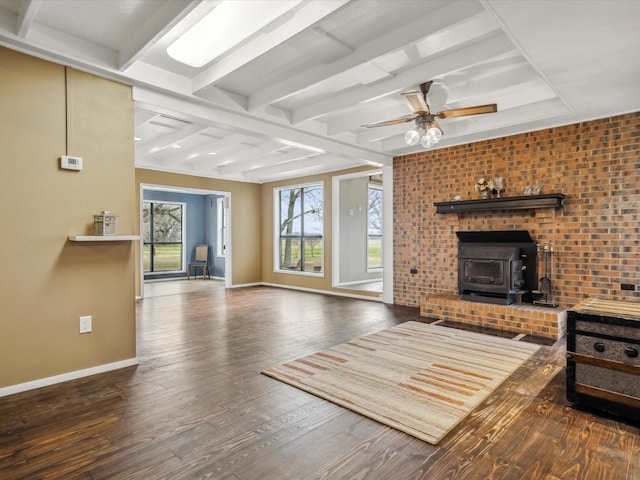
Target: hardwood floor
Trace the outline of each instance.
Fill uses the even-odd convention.
[[[149,296],[138,304],[138,366],[7,397],[0,398],[0,479],[219,479],[223,480],[292,479],[598,479],[640,479],[640,429],[637,425],[575,409],[565,400],[564,341],[542,348],[436,447],[428,444],[260,374],[263,369],[408,320],[420,320],[417,309],[266,287],[226,290],[214,282],[202,282],[197,288],[192,281],[185,293],[171,291]]]

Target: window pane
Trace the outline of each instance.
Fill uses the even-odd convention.
[[[368,194],[368,231],[369,235],[382,235],[382,189],[375,187],[369,187]]]
[[[369,237],[368,242],[368,252],[367,250],[368,262],[367,267],[371,269],[372,268],[382,268],[382,237]]]
[[[160,204],[153,204],[153,241],[162,243],[167,242],[180,242],[182,235],[182,205]]]
[[[368,192],[368,210],[367,258],[367,269],[382,268],[382,236],[383,220],[382,199],[383,193],[382,188],[373,185],[369,185]]]
[[[181,244],[156,244],[153,249],[154,253],[154,271],[162,271],[181,270],[181,265],[182,251]]]
[[[323,195],[322,188],[318,186],[304,188],[303,207],[304,205],[304,216],[303,223],[305,236],[312,235],[322,235],[323,231],[323,222],[322,207]]]
[[[143,265],[145,273],[176,271],[183,270],[182,254],[183,250],[182,235],[183,205],[165,203],[143,202],[143,234],[144,238]]]
[[[143,205],[143,242],[149,243],[151,239],[150,230],[151,232],[151,207],[150,203],[144,202]]]
[[[281,238],[281,248],[280,252],[281,260],[280,264],[282,269],[290,269],[301,270],[301,257],[300,238]]]
[[[276,191],[279,210],[277,218],[280,224],[276,226],[279,234],[277,241],[279,246],[279,256],[276,260],[278,269],[321,273],[323,268],[323,185],[312,185],[299,188],[287,188]]]
[[[322,238],[315,238],[305,237],[303,242],[304,244],[304,271],[309,272],[321,272],[323,264],[323,242]]]
[[[145,244],[143,248],[143,261],[144,271],[145,273],[150,271],[151,269],[151,245],[147,244]]]
[[[280,233],[284,235],[300,235],[302,231],[301,224],[302,226],[301,213],[302,204],[301,197],[302,189],[288,189],[280,191]]]

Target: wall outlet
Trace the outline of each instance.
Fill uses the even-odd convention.
[[[622,283],[621,286],[621,290],[633,291],[635,290],[635,286],[634,284]]]
[[[88,333],[92,332],[92,316],[83,316],[79,317],[79,333]]]

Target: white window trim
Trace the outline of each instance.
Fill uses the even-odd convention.
[[[326,268],[323,268],[321,272],[311,272],[295,270],[279,269],[280,261],[280,211],[279,192],[282,190],[287,190],[312,186],[321,186],[322,190],[323,233],[322,234],[323,267],[326,266],[325,247],[325,201],[326,193],[324,181],[317,181],[300,184],[282,186],[273,188],[273,229],[274,233],[273,246],[273,269],[274,273],[280,273],[294,275],[309,276],[317,278],[324,278]]]
[[[226,239],[226,232],[228,228],[228,222],[226,208],[226,197],[218,197],[216,200],[216,231],[217,251],[216,253],[217,257],[223,258],[227,256]],[[223,236],[221,225],[221,217],[225,220],[225,233]]]

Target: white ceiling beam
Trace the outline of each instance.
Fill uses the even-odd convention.
[[[33,21],[28,31],[28,40],[17,36],[11,31],[10,33],[0,32],[0,44],[19,50],[27,49],[31,54],[54,62],[68,65],[82,69],[87,66],[93,67],[92,71],[109,69],[116,64],[116,51],[87,40]]]
[[[150,155],[145,158],[154,157],[155,161],[160,165],[167,166],[176,166],[180,164],[194,160],[208,154],[209,150],[206,145],[200,145],[195,147],[186,149],[184,148],[180,149],[176,149],[174,153],[168,152],[169,148],[157,153],[161,155]]]
[[[17,35],[22,38],[26,38],[28,33],[35,21],[36,14],[42,3],[42,0],[27,0],[19,3],[19,11],[17,19],[16,32]]]
[[[264,144],[243,152],[235,152],[226,156],[224,163],[218,167],[218,171],[223,171],[236,173],[245,170],[249,166],[261,161],[261,159],[270,157],[276,149],[280,148],[283,146],[275,142],[267,142]]]
[[[434,59],[402,72],[391,79],[374,85],[350,90],[296,110],[293,114],[294,124],[302,121],[311,119],[343,109],[345,105],[351,105],[394,92],[407,86],[438,77],[486,60],[513,50],[514,48],[510,41],[502,35],[494,35],[483,39],[478,39],[474,42],[460,46],[459,54],[438,56]]]
[[[136,107],[134,120],[135,124],[136,129],[137,128],[152,122],[156,118],[160,117],[160,114],[150,111],[138,108]]]
[[[303,176],[321,172],[352,167],[358,165],[345,165],[345,159],[325,154],[321,154],[313,157],[307,157],[297,160],[285,162],[275,165],[257,168],[249,170],[244,173],[245,178],[264,182],[279,178],[289,178]]]
[[[160,141],[155,141],[151,147],[148,147],[136,152],[137,155],[145,156],[154,154],[154,153],[169,147],[175,144],[179,144],[180,142],[197,135],[209,129],[200,125],[189,125],[183,129],[179,130],[172,134],[163,136]]]
[[[450,25],[464,20],[483,11],[482,7],[478,4],[466,3],[463,9],[458,2],[450,2],[448,5],[425,17],[418,18],[411,22],[377,37],[373,40],[357,49],[352,53],[327,65],[321,65],[303,72],[275,85],[261,89],[249,98],[249,111],[260,107],[277,102],[325,80],[344,71],[373,60],[394,50],[399,49],[426,36],[443,29]]]
[[[537,82],[542,81],[537,74],[524,60],[511,67],[498,69],[493,73],[478,78],[472,75],[470,79],[465,78],[462,82],[455,84],[447,84],[447,88],[446,105],[454,105],[458,106],[461,102],[466,102],[470,99],[477,98],[478,96],[483,97],[488,94],[499,95],[501,90],[513,88],[516,85],[520,90],[533,80]],[[514,60],[510,60],[512,64]]]
[[[395,125],[365,129],[364,128],[358,133],[357,138],[358,144],[365,145],[369,143],[383,141],[391,137],[398,135],[404,135],[407,131],[415,126],[414,122]]]
[[[393,157],[381,153],[364,149],[358,146],[335,140],[311,133],[303,131],[287,125],[283,125],[264,119],[257,119],[244,112],[233,112],[205,105],[195,103],[186,99],[166,95],[146,88],[134,87],[133,94],[134,101],[140,102],[141,106],[152,105],[159,111],[166,110],[169,114],[173,112],[183,112],[208,124],[224,128],[232,128],[253,138],[259,139],[274,140],[285,145],[296,146],[300,148],[307,148],[311,151],[321,150],[340,156],[371,161],[381,164],[390,165]]]
[[[260,156],[252,156],[254,158],[244,159],[223,165],[218,168],[219,173],[225,175],[234,175],[249,170],[263,167],[270,164],[277,162],[277,164],[319,155],[314,153],[301,151],[297,149],[293,151],[285,153],[274,152],[271,148],[271,153],[266,155],[264,154]]]
[[[312,26],[346,4],[350,0],[333,0],[335,1],[306,2],[295,12],[293,18],[282,25],[273,30],[258,36],[227,55],[218,60],[195,77],[192,82],[193,94],[199,94],[204,89],[229,75],[238,69],[285,42],[295,35]]]
[[[195,171],[205,168],[209,173],[217,173],[217,167],[224,165],[228,162],[230,156],[240,155],[251,150],[251,146],[244,144],[238,144],[226,146],[224,154],[211,155],[207,155],[196,158],[186,159],[178,163],[183,164]]]
[[[242,142],[246,140],[246,137],[242,135],[230,133],[221,139],[213,141],[207,145],[209,149],[208,152],[215,152],[215,155],[209,155],[215,158],[216,165],[224,163],[229,160],[229,157],[246,150],[250,148],[250,147]],[[185,159],[181,161],[186,161],[191,159]]]
[[[118,54],[118,69],[122,71],[126,70],[184,18],[201,3],[197,0],[173,0],[169,2],[157,2],[153,15],[149,18],[137,28],[135,33],[129,40],[120,50]]]

